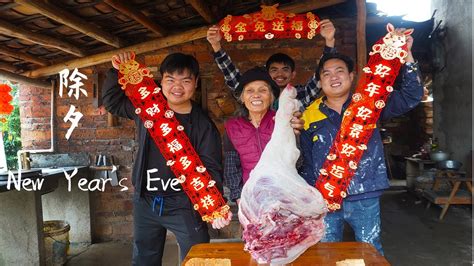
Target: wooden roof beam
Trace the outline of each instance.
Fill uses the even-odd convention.
[[[0,46],[0,54],[6,55],[11,57],[14,58],[33,63],[43,66],[45,66],[49,65],[49,61],[41,59],[31,55],[30,54],[14,50],[5,46]]]
[[[326,7],[346,2],[346,0],[300,0],[302,1],[297,1],[297,3],[284,6],[280,6],[278,9],[286,12],[295,13],[295,14],[307,12]]]
[[[65,68],[73,69],[74,68],[81,68],[110,62],[113,55],[127,51],[134,51],[137,55],[177,45],[196,40],[201,39],[206,37],[208,26],[204,26],[176,34],[156,39],[127,47],[93,55],[83,58],[75,59],[29,71],[24,73],[26,76],[35,78],[45,76],[54,75]],[[311,11],[319,8],[344,2],[346,0],[303,0],[305,1],[300,1],[296,4],[281,8],[287,12],[292,12],[301,13]],[[301,2],[305,4],[306,6],[301,6]]]
[[[15,2],[35,10],[42,15],[47,17],[60,23],[70,27],[80,32],[97,40],[117,48],[123,47],[124,42],[117,37],[104,30],[93,24],[75,15],[64,9],[55,6],[46,2],[38,0],[15,0]]]
[[[120,12],[125,15],[136,21],[159,36],[162,37],[166,35],[166,30],[159,25],[154,22],[140,11],[136,9],[130,5],[125,1],[119,0],[105,0],[104,2]]]
[[[25,76],[35,78],[45,76],[54,75],[65,68],[71,69],[76,68],[81,68],[110,62],[113,55],[127,51],[134,51],[137,55],[177,45],[196,40],[201,39],[206,37],[208,26],[202,27],[156,39],[115,50],[92,55],[85,58],[79,58],[29,71],[25,72]]]
[[[52,84],[49,82],[37,79],[29,78],[18,74],[12,73],[8,71],[2,70],[0,68],[0,78],[2,78],[11,81],[29,85],[45,88],[52,88]]]
[[[20,39],[26,40],[30,42],[39,44],[45,46],[55,48],[74,55],[81,57],[85,56],[86,54],[84,51],[73,45],[64,41],[34,32],[25,29],[14,25],[4,21],[0,19],[0,31],[2,34]]]
[[[11,64],[3,62],[0,62],[0,69],[6,70],[6,71],[15,73],[19,70],[16,67]]]
[[[192,6],[206,22],[210,24],[215,22],[216,20],[215,16],[212,13],[208,5],[202,0],[186,0],[186,3]]]

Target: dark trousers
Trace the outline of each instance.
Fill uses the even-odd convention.
[[[160,204],[156,204],[153,211],[153,197],[146,196],[141,198],[138,202],[134,201],[134,232],[133,255],[133,265],[143,266],[144,265],[162,265],[162,259],[166,237],[167,230],[173,232],[176,237],[180,248],[181,259],[182,261],[193,245],[201,243],[208,243],[210,239],[208,232],[207,224],[200,219],[202,218],[191,209],[191,203],[185,194],[174,196],[164,197],[163,204],[160,217]]]

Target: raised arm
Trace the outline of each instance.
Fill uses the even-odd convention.
[[[115,115],[126,118],[130,119],[134,119],[136,115],[134,111],[135,109],[133,105],[129,99],[125,94],[118,83],[118,62],[124,62],[131,59],[131,53],[127,52],[114,56],[112,62],[114,69],[111,69],[107,72],[105,81],[103,82],[102,89],[102,98],[104,106],[106,110]]]
[[[418,66],[413,57],[411,50],[413,42],[413,38],[411,36],[407,36],[407,43],[408,53],[405,59],[406,63],[401,69],[402,81],[400,90],[395,90],[390,94],[385,107],[382,112],[381,117],[382,120],[386,120],[403,114],[411,110],[419,104],[423,96],[423,87]]]
[[[318,98],[321,90],[320,86],[318,86],[318,82],[317,67],[315,67],[315,72],[307,82],[304,86],[297,86],[297,98],[300,102],[304,108],[310,105],[314,100]],[[325,39],[325,46],[323,50],[321,57],[327,54],[334,53],[337,51],[335,47],[335,28],[333,24],[329,19],[325,19],[320,22],[320,26],[321,30],[320,32],[321,36]]]
[[[240,71],[236,68],[228,54],[222,49],[220,42],[222,38],[220,34],[218,26],[212,26],[207,33],[207,40],[211,45],[214,52],[213,55],[216,63],[224,75],[225,83],[229,87],[231,91],[233,96],[235,97],[234,93],[238,87],[240,78],[241,76]]]

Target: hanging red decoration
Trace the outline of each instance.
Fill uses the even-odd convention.
[[[329,211],[340,210],[342,201],[347,195],[346,191],[352,178],[357,170],[358,164],[364,152],[371,137],[377,121],[389,95],[393,90],[392,86],[397,76],[407,54],[406,36],[412,33],[412,29],[406,30],[402,33],[396,31],[392,25],[388,23],[387,28],[388,33],[373,46],[367,66],[363,68],[363,72],[351,102],[344,114],[341,127],[335,139],[325,162],[320,170],[319,177],[315,185],[322,194],[326,201]]]
[[[228,15],[220,21],[219,25],[225,39],[229,42],[237,40],[240,41],[244,40],[259,39],[288,38],[303,38],[312,39],[315,35],[319,33],[319,18],[311,12],[303,14],[286,13],[277,9],[279,3],[271,6],[261,5],[262,11],[241,16],[236,16]]]
[[[0,84],[0,122],[6,122],[6,116],[10,115],[14,108],[10,103],[10,102],[13,98],[10,94],[11,90],[11,87],[5,84]]]
[[[135,108],[135,112],[140,118],[152,137],[173,172],[181,184],[183,189],[186,193],[193,204],[195,210],[199,212],[204,221],[211,222],[217,218],[226,218],[230,209],[203,164],[184,131],[184,128],[175,117],[160,89],[155,83],[150,72],[145,66],[140,64],[134,60],[135,55],[133,54],[132,60],[120,65],[119,76],[119,83],[131,101]]]

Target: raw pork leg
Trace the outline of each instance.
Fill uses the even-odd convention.
[[[295,99],[296,89],[288,86],[281,94],[279,102],[280,107],[276,114],[275,126],[271,139],[267,145],[258,163],[251,173],[249,179],[244,186],[241,195],[238,216],[244,229],[243,236],[245,243],[245,250],[250,252],[253,258],[259,263],[285,264],[293,261],[308,248],[320,241],[324,233],[323,219],[327,211],[326,206],[321,195],[316,188],[307,184],[303,178],[298,175],[295,165],[300,153],[296,146],[296,139],[290,124],[293,112],[297,110],[298,103]]]

